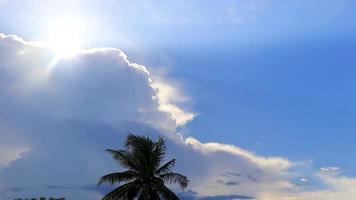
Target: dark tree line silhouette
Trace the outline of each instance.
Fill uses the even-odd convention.
[[[38,200],[37,198],[15,198],[17,199],[13,199],[16,200]],[[50,197],[49,199],[48,197],[48,200],[66,200],[64,197],[60,198],[54,198]],[[47,200],[47,198],[43,197],[40,197],[39,200],[43,200]]]

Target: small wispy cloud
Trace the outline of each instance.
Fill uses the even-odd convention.
[[[334,172],[339,171],[339,167],[321,167],[320,170],[322,172]]]

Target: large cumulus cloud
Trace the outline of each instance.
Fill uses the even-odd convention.
[[[160,128],[171,129],[178,125],[183,125],[194,117],[193,113],[187,112],[171,103],[171,96],[165,94],[170,87],[157,81],[153,82],[149,72],[145,66],[129,62],[126,56],[121,50],[111,48],[91,49],[83,52],[70,59],[60,59],[48,48],[25,42],[19,37],[1,35],[2,41],[1,45],[2,51],[0,65],[2,71],[1,84],[5,87],[2,91],[7,98],[9,102],[15,100],[26,107],[30,107],[34,111],[56,118],[78,119],[88,121],[99,121],[111,124],[124,120],[150,124]]]
[[[252,198],[266,199],[289,195],[299,199],[307,199],[312,195],[334,194],[339,196],[345,193],[345,189],[338,189],[336,193],[329,189],[312,193],[304,191],[294,180],[303,174],[294,168],[301,168],[303,164],[279,157],[262,157],[236,146],[216,143],[203,143],[192,137],[185,138],[176,131],[177,126],[183,126],[194,118],[195,114],[182,106],[187,99],[166,77],[156,76],[152,78],[150,70],[144,66],[130,62],[124,52],[118,49],[110,48],[87,49],[70,58],[59,58],[45,43],[27,42],[19,37],[0,34],[0,189],[0,199],[43,195],[66,196],[70,199],[98,199],[102,194],[102,189],[94,186],[99,176],[117,169],[115,164],[102,150],[119,147],[128,131],[154,136],[166,135],[170,147],[168,157],[176,157],[178,161],[177,170],[189,176],[191,180],[190,191],[181,195],[184,197],[206,199]],[[339,175],[327,176],[311,175],[331,188],[335,182],[349,187],[355,183],[353,179],[343,179]]]
[[[0,117],[1,121],[0,168],[6,167],[0,172],[2,194],[6,194],[8,198],[13,198],[14,192],[18,192],[24,195],[28,192],[36,194],[48,185],[72,185],[80,187],[86,184],[95,183],[98,176],[97,172],[104,170],[102,151],[110,145],[115,146],[122,142],[122,136],[130,131],[148,134],[164,134],[173,140],[179,139],[178,135],[174,134],[175,128],[184,124],[193,118],[194,114],[176,106],[173,102],[172,96],[164,95],[173,88],[161,82],[153,82],[150,73],[145,66],[129,62],[126,56],[121,50],[108,48],[84,50],[71,58],[60,58],[49,48],[43,43],[27,42],[14,35],[8,36],[0,34]],[[62,172],[72,179],[63,178]],[[14,191],[10,188],[22,188]],[[84,197],[72,196],[80,199]]]

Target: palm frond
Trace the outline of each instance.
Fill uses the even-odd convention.
[[[122,166],[136,171],[140,170],[140,165],[138,164],[133,156],[127,152],[123,150],[119,150],[107,149],[106,151],[111,154],[113,158],[119,162]]]
[[[125,142],[125,147],[127,148],[127,152],[130,152],[140,166],[147,168],[149,167],[149,161],[151,157],[150,154],[152,152],[153,142],[152,140],[143,136],[138,136],[131,133],[127,136],[126,144]]]
[[[132,181],[134,182],[127,183],[117,188],[103,197],[102,200],[129,200],[134,199],[137,195],[140,189],[140,183],[137,181]]]
[[[157,193],[158,191],[156,189],[152,188],[152,185],[148,183],[144,184],[143,184],[141,188],[142,189],[139,194],[137,198],[137,200],[160,200],[159,194]]]
[[[112,185],[116,183],[126,182],[131,181],[138,177],[139,174],[138,173],[134,171],[128,170],[129,171],[113,173],[105,175],[106,176],[101,177],[98,183],[98,185],[101,185],[103,183],[108,183]]]
[[[158,169],[155,172],[155,174],[161,175],[163,174],[170,173],[172,168],[176,165],[175,164],[176,159],[173,159],[163,165]]]
[[[132,149],[134,149],[138,147],[148,146],[153,145],[153,141],[149,138],[144,136],[134,135],[131,132],[127,137],[127,139],[125,143],[125,147],[131,150]]]
[[[179,200],[178,195],[177,197],[173,191],[172,191],[163,184],[158,184],[157,187],[158,193],[166,200]]]
[[[171,184],[173,183],[177,183],[182,189],[186,188],[188,185],[189,181],[186,176],[180,175],[182,174],[176,173],[171,172],[169,173],[168,173],[160,175],[158,176],[165,182],[167,182]]]
[[[152,151],[152,164],[155,170],[156,169],[157,169],[161,163],[164,158],[167,148],[165,143],[166,141],[162,138],[164,137],[159,137],[159,139],[154,144]]]

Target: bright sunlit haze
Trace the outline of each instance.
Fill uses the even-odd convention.
[[[82,39],[86,33],[86,24],[78,18],[65,16],[53,21],[53,26],[49,27],[48,36],[47,41],[54,50],[58,56],[63,57],[69,57],[73,56],[81,50]]]

